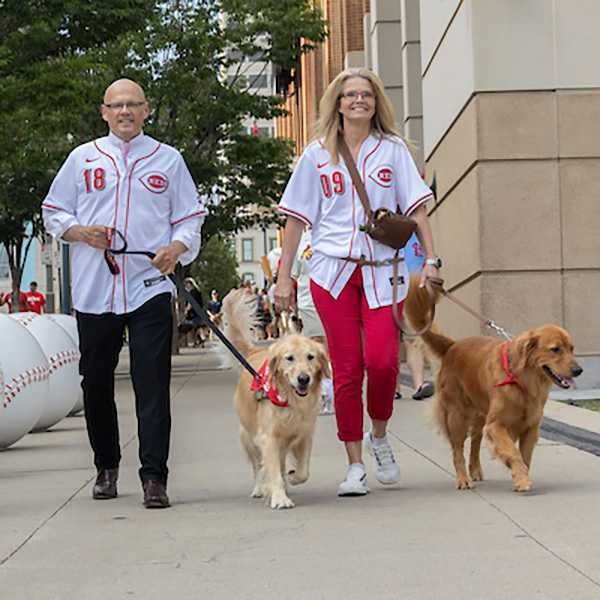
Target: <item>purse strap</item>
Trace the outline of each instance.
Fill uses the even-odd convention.
[[[349,148],[342,134],[338,134],[338,148],[345,162],[356,190],[362,203],[368,219],[366,227],[370,227],[374,216],[364,184],[358,172],[356,165]],[[397,295],[398,273],[399,252],[397,249],[393,261],[393,289],[392,312],[397,328],[403,333],[400,321],[397,314]]]
[[[356,165],[349,148],[342,134],[338,134],[338,148],[343,157],[355,188],[358,194],[368,219],[367,226],[370,227],[373,217],[373,213],[367,193],[363,182],[358,172]]]

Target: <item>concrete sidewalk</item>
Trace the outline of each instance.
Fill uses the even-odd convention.
[[[426,402],[399,399],[389,428],[392,447],[403,474],[400,484],[389,487],[379,486],[367,465],[372,493],[363,498],[337,498],[336,490],[346,471],[343,447],[337,440],[334,417],[319,416],[309,482],[290,491],[296,508],[278,512],[249,497],[253,479],[238,438],[238,422],[231,403],[238,374],[218,369],[219,360],[210,349],[188,349],[174,359],[172,456],[169,487],[172,509],[144,510],[139,480],[133,397],[125,360],[120,367],[117,387],[123,450],[118,500],[91,501],[94,473],[82,415],[65,419],[48,432],[28,435],[0,456],[0,596],[3,600],[140,598],[149,599],[361,599],[596,599],[600,597],[599,522],[596,515],[600,491],[600,458],[569,446],[541,439],[533,457],[532,478],[535,491],[528,494],[513,494],[510,474],[484,450],[482,463],[487,479],[471,491],[457,491],[449,447],[427,424]],[[600,415],[551,401],[545,414],[600,433]]]

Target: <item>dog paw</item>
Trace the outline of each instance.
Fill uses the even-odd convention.
[[[514,491],[517,492],[528,492],[532,490],[532,485],[530,480],[525,480],[518,482],[514,481]]]
[[[308,473],[301,473],[294,471],[290,471],[286,478],[288,483],[293,486],[301,484],[306,482],[309,477]]]
[[[293,501],[283,493],[279,493],[272,496],[270,506],[274,509],[282,509],[295,507]]]
[[[472,480],[467,478],[467,479],[457,481],[457,489],[461,490],[466,489],[472,489],[473,487],[473,482]]]
[[[472,481],[482,481],[484,480],[483,471],[479,468],[475,468],[470,470],[470,474]]]
[[[262,487],[256,486],[253,490],[250,496],[250,497],[255,498],[263,498],[265,495],[264,491]]]

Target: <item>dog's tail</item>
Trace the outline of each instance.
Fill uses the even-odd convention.
[[[244,358],[248,358],[258,348],[252,343],[251,330],[257,326],[255,303],[253,297],[241,289],[234,289],[226,295],[222,302],[224,334],[240,353]],[[232,364],[238,363],[235,360]]]
[[[404,303],[404,314],[409,324],[415,331],[419,331],[423,329],[429,321],[431,310],[431,300],[428,291],[424,288],[419,288],[420,280],[420,275],[412,274],[410,280],[409,292]],[[438,358],[442,358],[453,344],[454,340],[441,334],[433,322],[431,326],[421,337],[423,341],[434,356]],[[435,291],[436,303],[440,300],[441,294]]]

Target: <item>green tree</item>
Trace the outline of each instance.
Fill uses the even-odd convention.
[[[0,133],[0,240],[7,250],[11,275],[15,285],[14,302],[20,285],[23,264],[31,241],[42,232],[40,205],[59,166],[73,145],[98,134],[97,99],[103,84],[94,61],[94,52],[118,39],[140,23],[139,15],[152,13],[155,3],[147,0],[106,0],[100,4],[76,0],[39,2],[35,0],[5,0],[0,5]],[[22,253],[27,223],[32,225],[33,236]]]
[[[191,269],[191,274],[199,286],[205,306],[211,298],[211,292],[214,288],[219,293],[219,297],[222,298],[241,281],[236,270],[238,265],[236,260],[234,243],[232,239],[224,236],[214,235],[207,241],[200,256],[194,263]]]
[[[19,285],[24,257],[21,252],[26,223],[32,222],[34,237],[42,231],[39,208],[51,181],[71,148],[107,131],[97,109],[105,87],[116,78],[129,77],[141,83],[149,98],[151,111],[145,131],[181,150],[209,210],[202,233],[204,246],[216,234],[232,233],[260,222],[269,223],[277,219],[274,208],[289,174],[291,147],[286,141],[244,135],[242,123],[245,118],[270,118],[281,113],[280,99],[251,93],[252,82],[240,67],[231,81],[226,77],[227,69],[245,57],[277,64],[288,73],[302,54],[309,51],[325,37],[324,21],[310,0],[170,0],[105,0],[98,4],[83,0],[19,0],[6,0],[0,3],[0,136],[0,241],[8,249],[12,278]]]
[[[252,93],[253,78],[246,75],[244,58],[265,64],[274,63],[285,69],[293,68],[301,55],[313,49],[325,37],[324,22],[310,0],[204,0],[191,3],[183,0],[171,0],[161,4],[162,11],[141,35],[132,35],[131,44],[135,57],[122,72],[141,82],[149,94],[151,111],[146,130],[179,149],[183,154],[202,196],[209,202],[209,212],[203,230],[203,238],[206,242],[216,233],[233,233],[259,223],[272,223],[278,218],[273,208],[280,197],[288,177],[292,153],[291,145],[284,139],[266,139],[245,134],[243,122],[246,118],[271,118],[282,114],[281,98]],[[226,77],[231,66],[235,68],[234,77]]]

